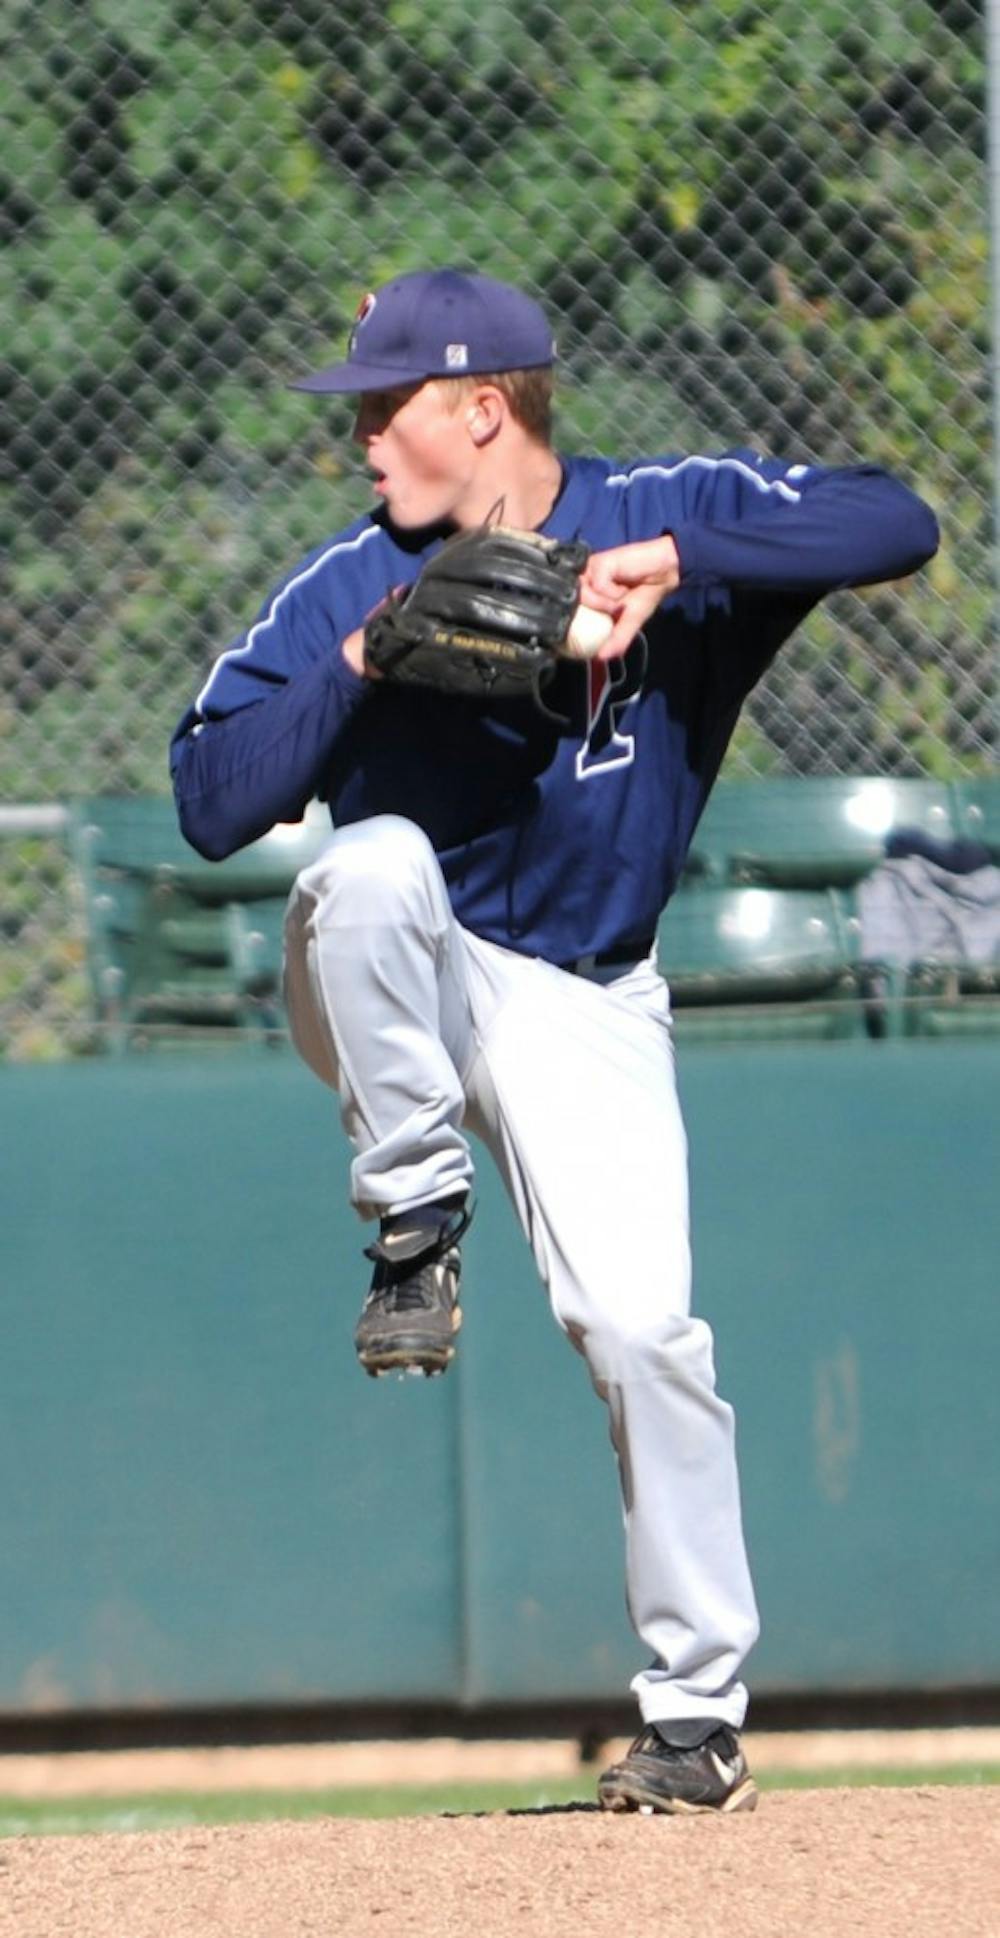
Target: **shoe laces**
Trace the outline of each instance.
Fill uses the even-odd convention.
[[[726,1724],[720,1724],[698,1743],[689,1745],[669,1743],[656,1726],[652,1723],[646,1726],[632,1747],[635,1752],[662,1756],[666,1753],[671,1759],[684,1760],[697,1758],[706,1747],[711,1746],[728,1761],[732,1761],[739,1753],[739,1739]]]
[[[394,1268],[386,1267],[384,1276],[377,1270],[371,1293],[381,1307],[390,1312],[428,1311],[435,1305],[435,1271],[439,1261],[436,1255],[416,1270],[402,1266]]]

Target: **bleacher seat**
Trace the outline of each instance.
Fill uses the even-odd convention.
[[[83,896],[95,1017],[105,1046],[119,1049],[177,1040],[194,1027],[267,1037],[281,1025],[279,1005],[284,907],[294,877],[329,839],[330,820],[317,806],[302,823],[278,828],[222,863],[205,862],[183,841],[171,800],[147,797],[96,797],[72,804],[68,838]]]
[[[948,964],[929,961],[914,967],[906,978],[902,1011],[902,1027],[905,1034],[916,1036],[948,1036],[997,1035],[1000,1031],[1000,961],[993,965],[969,963]]]
[[[831,1037],[859,1033],[862,1017],[857,997],[856,942],[852,923],[835,891],[706,884],[691,887],[671,901],[658,929],[658,958],[669,985],[679,1035],[719,1038],[775,1037]]]
[[[956,832],[954,803],[947,784],[929,780],[868,777],[800,777],[717,783],[696,831],[688,866],[689,876],[720,882],[745,883],[782,888],[848,888],[884,858],[885,840],[891,829],[908,826],[947,841]]]

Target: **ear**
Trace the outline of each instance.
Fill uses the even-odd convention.
[[[474,444],[482,446],[490,442],[501,428],[507,409],[506,401],[500,391],[494,386],[484,384],[476,389],[468,399],[465,406],[465,421]]]

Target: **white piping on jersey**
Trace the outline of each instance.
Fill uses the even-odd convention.
[[[272,622],[285,599],[297,586],[305,582],[339,552],[356,550],[369,539],[378,535],[382,527],[370,524],[356,539],[335,542],[315,559],[309,566],[291,578],[275,597],[264,615],[250,628],[243,646],[227,649],[215,662],[206,681],[195,702],[195,711],[200,715],[216,676],[224,665],[250,652],[259,632]]]
[[[742,460],[729,458],[714,459],[700,456],[689,456],[672,465],[647,464],[639,466],[627,473],[610,474],[604,482],[609,485],[629,485],[638,478],[645,476],[673,477],[689,466],[698,466],[708,469],[730,468],[737,471],[760,491],[766,494],[773,492],[793,503],[800,502],[802,493],[793,489],[784,479],[767,480]],[[789,469],[788,476],[803,475],[808,467],[796,466]]]

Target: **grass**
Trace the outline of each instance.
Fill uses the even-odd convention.
[[[594,1806],[597,1773],[533,1783],[473,1783],[445,1785],[339,1788],[320,1790],[254,1790],[211,1793],[152,1793],[130,1797],[29,1800],[0,1797],[0,1837],[156,1831],[164,1829],[268,1821],[345,1817],[371,1820],[407,1816],[550,1809],[573,1804]],[[762,1790],[864,1786],[923,1787],[933,1784],[1000,1784],[1000,1763],[936,1767],[849,1767],[820,1771],[770,1771],[758,1779]]]

